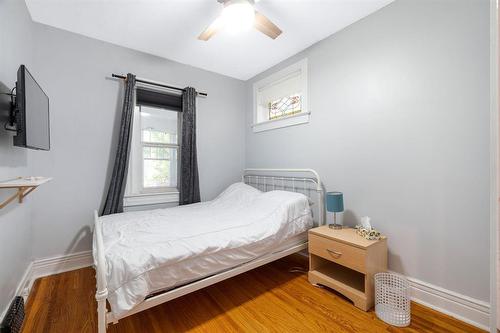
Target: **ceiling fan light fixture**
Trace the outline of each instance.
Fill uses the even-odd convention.
[[[222,12],[221,18],[224,26],[225,30],[232,34],[236,34],[241,32],[250,30],[254,26],[255,18],[255,10],[251,3],[246,0],[232,0],[226,4]]]
[[[257,0],[218,0],[216,1],[224,5],[222,12],[198,37],[199,40],[206,41],[219,32],[224,30],[233,35],[254,28],[264,34],[273,39],[276,39],[282,32],[278,27],[263,14],[255,10],[254,5]]]

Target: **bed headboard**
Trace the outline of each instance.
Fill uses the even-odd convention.
[[[282,190],[301,193],[307,196],[310,200],[314,223],[315,226],[324,225],[326,217],[325,210],[324,191],[319,174],[314,169],[258,169],[254,168],[244,170],[242,178],[243,182],[265,192],[273,190]]]

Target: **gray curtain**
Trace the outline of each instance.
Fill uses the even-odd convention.
[[[132,135],[132,124],[134,108],[134,89],[136,81],[135,75],[129,73],[126,78],[124,99],[123,103],[121,123],[120,127],[118,145],[112,174],[105,202],[102,212],[102,215],[106,215],[123,212],[123,201],[126,182]]]
[[[182,114],[181,149],[180,156],[181,160],[180,167],[180,184],[179,189],[180,195],[179,200],[179,204],[182,205],[200,202],[199,178],[197,160],[196,137],[196,90],[190,86],[184,89],[182,96]]]

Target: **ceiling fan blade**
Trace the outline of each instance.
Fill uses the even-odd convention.
[[[200,40],[207,41],[220,30],[221,30],[222,26],[222,21],[220,17],[218,17],[198,36],[199,41]]]
[[[273,39],[275,39],[283,32],[279,28],[266,17],[262,14],[257,11],[255,11],[255,25],[254,23],[255,28],[268,36]]]

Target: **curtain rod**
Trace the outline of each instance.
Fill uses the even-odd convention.
[[[147,84],[161,87],[179,91],[184,91],[184,89],[182,88],[172,86],[161,83],[150,81],[144,79],[136,78],[136,82],[144,83]],[[122,75],[114,74],[113,72],[112,76],[113,78],[126,79],[126,76]],[[197,92],[197,94],[201,96],[206,97],[208,96],[208,94],[204,92]]]

